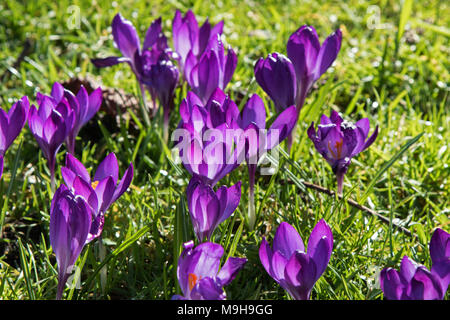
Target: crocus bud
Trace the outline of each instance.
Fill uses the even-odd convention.
[[[267,93],[274,103],[277,111],[280,112],[290,106],[295,104],[297,91],[295,71],[292,63],[285,55],[278,53],[270,53],[266,59],[260,58],[256,64],[254,70],[256,80],[263,90]]]
[[[302,239],[296,230],[286,222],[282,222],[278,228],[275,235],[272,249],[264,237],[259,250],[259,256],[262,264],[271,277],[278,283],[296,300],[308,300],[315,283],[325,271],[330,259],[333,247],[333,236],[330,228],[322,218],[317,224],[311,233],[308,243],[308,249],[306,253]]]
[[[62,184],[56,191],[51,204],[50,219],[50,242],[54,253],[55,253],[58,266],[58,280],[57,299],[61,299],[65,284],[72,271],[74,265],[86,242],[91,225],[91,211],[90,207],[81,196],[77,196],[73,193]]]

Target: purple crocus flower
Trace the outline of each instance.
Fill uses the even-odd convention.
[[[154,21],[147,30],[142,49],[141,49],[139,37],[135,28],[132,23],[124,18],[118,13],[114,18],[112,22],[112,31],[115,44],[122,54],[122,57],[110,57],[102,59],[92,59],[93,64],[99,68],[112,66],[126,61],[130,66],[140,84],[142,97],[145,105],[145,88],[149,92],[154,106],[157,97],[168,115],[171,108],[171,100],[167,97],[173,95],[173,91],[178,81],[178,71],[169,60],[173,53],[167,44],[167,39],[162,32],[161,18]],[[145,121],[149,124],[148,115],[144,112]],[[153,116],[156,112],[156,108],[153,108]]]
[[[185,71],[186,79],[192,89],[202,101],[205,104],[217,88],[224,90],[227,85],[230,81],[237,65],[237,56],[231,47],[229,47],[227,55],[225,55],[224,46],[220,36],[218,35],[210,40],[207,47],[198,60],[192,50],[189,53],[186,59],[185,66]]]
[[[52,88],[51,95],[58,104],[65,98],[74,112],[74,122],[66,141],[68,151],[73,155],[75,152],[75,141],[81,129],[98,111],[102,102],[102,91],[100,87],[95,90],[89,95],[84,86],[81,86],[76,96],[71,92],[66,89],[59,83],[55,82]]]
[[[38,93],[36,99],[39,106],[38,110],[33,104],[30,109],[28,122],[30,129],[48,162],[48,166],[51,174],[51,181],[52,191],[55,187],[54,178],[57,152],[69,135],[75,122],[76,115],[66,98],[62,97],[58,102],[53,96],[48,96]]]
[[[265,59],[261,58],[257,63],[254,70],[256,81],[270,97],[273,101],[277,110],[281,110],[295,103],[297,110],[297,118],[303,106],[307,95],[312,86],[331,65],[336,58],[341,46],[342,34],[339,29],[329,36],[321,46],[316,32],[313,27],[304,25],[290,36],[287,45],[287,57],[278,53],[272,53]],[[288,138],[288,149],[290,149],[293,141],[292,133]],[[295,130],[291,131],[294,135]]]
[[[312,86],[331,65],[335,60],[341,48],[342,34],[339,29],[332,33],[321,45],[315,29],[311,26],[304,25],[292,34],[289,39],[287,45],[287,54],[293,65],[295,70],[297,83],[297,91],[296,104],[299,112],[304,103],[305,97]]]
[[[433,234],[429,244],[430,255],[432,262],[432,267],[430,272],[424,265],[418,265],[407,256],[402,259],[399,272],[392,268],[386,268],[381,271],[380,276],[380,285],[385,297],[390,300],[442,300],[446,292],[450,282],[450,234],[437,227]]]
[[[317,150],[327,161],[331,166],[333,171],[336,175],[337,179],[337,185],[338,193],[342,194],[344,176],[350,164],[352,158],[369,147],[375,140],[378,134],[378,125],[375,129],[372,135],[367,139],[370,127],[368,118],[364,118],[353,124],[343,120],[336,111],[332,110],[330,119],[326,115],[322,115],[321,120],[316,134],[313,121],[307,132],[309,137],[313,142]]]
[[[92,209],[93,219],[87,240],[88,243],[101,235],[104,223],[104,217],[106,212],[112,203],[116,201],[127,189],[131,183],[133,176],[133,165],[131,163],[119,182],[119,168],[117,159],[114,153],[111,153],[99,164],[92,180],[83,164],[72,155],[69,152],[66,157],[66,166],[61,168],[61,173],[67,187],[76,194],[84,197]]]
[[[281,223],[276,232],[273,242],[273,250],[264,237],[259,250],[259,256],[262,264],[271,277],[278,283],[296,300],[309,300],[311,291],[315,283],[325,271],[330,259],[333,247],[333,236],[330,228],[326,222],[322,219],[317,223],[312,232],[308,241],[308,250],[305,254],[305,248],[302,240],[299,234],[292,226],[285,222]]]
[[[450,283],[450,234],[443,230],[438,227],[433,234],[431,239],[429,245],[430,254],[432,262],[431,272],[439,278],[443,294],[445,294]]]
[[[85,201],[83,197],[75,195],[65,185],[61,185],[56,191],[51,204],[50,219],[50,242],[56,257],[58,268],[58,279],[57,300],[61,299],[64,289],[65,284],[72,271],[73,267],[85,244],[91,227],[92,215],[90,207]]]
[[[425,266],[418,265],[406,256],[404,256],[400,266],[400,271],[390,268],[383,269],[380,274],[380,285],[385,297],[390,300],[442,300],[445,293],[442,289],[439,277],[432,273]]]
[[[249,225],[251,230],[254,226],[255,220],[254,193],[254,187],[256,170],[259,159],[268,151],[272,149],[284,140],[290,133],[294,127],[296,122],[296,109],[294,104],[281,112],[276,118],[268,130],[266,130],[266,113],[263,101],[257,94],[253,94],[247,102],[242,110],[242,114],[238,117],[237,122],[239,126],[243,131],[243,136],[245,140],[245,157],[247,164],[249,176]]]
[[[175,295],[171,298],[174,300],[226,300],[226,294],[222,288],[230,283],[248,260],[243,258],[230,257],[220,269],[220,261],[224,251],[221,245],[209,242],[202,243],[195,247],[193,240],[183,244],[184,249],[178,260],[177,275],[183,296]]]
[[[194,176],[190,181],[186,191],[189,211],[195,234],[200,242],[206,237],[207,241],[210,241],[215,228],[229,217],[235,210],[239,204],[241,196],[241,183],[240,181],[232,187],[221,186],[215,193],[212,187],[206,184]]]
[[[23,96],[21,99],[12,105],[8,112],[0,108],[0,179],[3,171],[3,166],[4,156],[7,150],[19,134],[27,121],[28,117],[29,109],[29,101],[27,96]]]
[[[221,21],[212,27],[207,18],[201,27],[199,28],[197,20],[193,12],[189,9],[183,17],[180,11],[177,9],[173,20],[172,29],[174,48],[176,52],[179,55],[178,60],[181,68],[186,79],[188,78],[185,68],[186,60],[190,52],[191,54],[191,59],[195,57],[195,62],[199,61],[209,42],[218,35],[222,34],[223,26],[223,21]]]
[[[238,148],[235,143],[234,130],[237,127],[236,120],[239,115],[239,110],[236,104],[218,87],[211,96],[205,107],[198,96],[191,92],[187,96],[182,102],[180,106],[180,111],[181,119],[178,130],[174,131],[173,140],[178,142],[176,146],[180,151],[180,156],[185,167],[191,175],[196,176],[206,184],[213,186],[221,179],[240,165],[239,155],[242,148]]]

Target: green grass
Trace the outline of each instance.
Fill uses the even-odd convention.
[[[280,168],[273,177],[257,175],[255,200],[258,218],[255,230],[249,231],[242,222],[247,211],[247,171],[244,165],[219,182],[228,186],[242,180],[244,194],[234,215],[216,230],[213,240],[224,246],[226,254],[249,258],[246,266],[226,289],[228,299],[288,299],[287,294],[267,275],[259,260],[258,251],[263,235],[271,241],[280,221],[292,223],[306,242],[314,225],[323,217],[331,225],[334,237],[334,248],[329,267],[313,288],[312,299],[383,299],[382,293],[375,283],[377,272],[387,266],[398,267],[402,257],[406,255],[430,268],[428,245],[433,230],[438,227],[450,232],[449,220],[450,178],[449,174],[450,106],[449,102],[450,64],[450,5],[445,1],[412,1],[412,10],[403,10],[400,1],[290,1],[283,4],[278,1],[251,1],[223,0],[212,4],[202,1],[109,1],[63,1],[55,2],[5,0],[0,5],[0,106],[6,110],[21,96],[28,95],[33,104],[37,90],[48,94],[54,81],[65,81],[73,77],[91,77],[104,87],[119,88],[137,97],[139,93],[131,69],[125,65],[99,70],[88,59],[120,54],[113,46],[110,23],[117,11],[133,22],[142,38],[151,22],[162,15],[165,35],[171,37],[171,21],[176,8],[185,11],[192,8],[201,24],[207,16],[214,24],[224,18],[226,41],[238,52],[238,65],[227,92],[239,102],[242,96],[256,92],[269,104],[269,99],[253,79],[253,66],[258,58],[274,51],[285,53],[286,42],[290,34],[303,24],[313,24],[322,40],[338,27],[343,31],[342,47],[335,64],[318,82],[308,97],[297,130],[297,136],[289,159],[280,157]],[[114,130],[96,116],[92,122],[98,140],[89,139],[86,127],[77,141],[77,155],[87,168],[95,168],[109,152],[115,152],[119,160],[121,174],[132,160],[135,170],[132,186],[107,212],[102,238],[106,253],[104,261],[100,257],[99,239],[86,246],[77,263],[84,264],[80,277],[81,289],[66,289],[65,296],[74,299],[168,299],[179,290],[175,277],[177,256],[182,242],[194,238],[186,206],[185,191],[188,181],[187,171],[169,161],[160,137],[162,130],[156,118],[148,131],[141,125],[133,130],[131,119],[143,120],[138,110],[127,110],[131,118],[122,117],[120,129]],[[56,261],[49,242],[49,212],[51,196],[48,168],[27,126],[6,154],[4,171],[0,186],[0,207],[4,216],[3,237],[0,241],[0,299],[54,299],[57,285]],[[323,113],[328,114],[331,108],[343,113],[352,122],[368,116],[372,127],[379,124],[380,134],[374,144],[353,160],[344,182],[344,195],[374,210],[408,229],[414,236],[408,236],[380,220],[333,197],[303,187],[302,180],[335,190],[335,179],[328,165],[314,149],[306,134],[307,127]],[[30,51],[18,68],[12,68],[27,39],[31,43]],[[79,28],[70,29],[77,7],[80,11]],[[177,107],[187,90],[177,88],[175,101]],[[179,121],[178,109],[172,113],[171,130]],[[422,133],[419,139],[398,156],[404,145]],[[63,146],[58,155],[58,167],[63,163],[66,150]],[[380,28],[368,28],[374,20]],[[57,169],[57,185],[63,181]]]

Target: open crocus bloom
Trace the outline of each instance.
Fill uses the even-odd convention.
[[[58,282],[57,299],[61,299],[65,284],[72,271],[73,267],[85,244],[91,227],[92,215],[90,206],[86,202],[83,197],[75,195],[65,185],[61,185],[56,191],[51,204],[50,217],[50,243],[55,254],[58,266]]]
[[[174,48],[177,54],[179,55],[178,60],[186,80],[188,77],[185,71],[185,66],[188,55],[191,55],[197,63],[201,57],[211,39],[216,37],[222,33],[224,21],[221,21],[212,27],[207,18],[200,28],[194,13],[189,9],[182,18],[181,11],[177,10],[173,20],[172,29]]]
[[[55,82],[52,88],[51,95],[58,104],[65,98],[69,104],[74,114],[74,121],[71,130],[66,140],[68,151],[74,155],[75,147],[75,141],[78,134],[81,129],[98,111],[102,102],[102,92],[101,88],[98,88],[89,95],[84,86],[81,86],[76,96],[71,92],[67,90],[59,83]]]
[[[203,183],[200,179],[193,177],[190,181],[186,191],[189,211],[196,236],[200,242],[206,237],[209,242],[212,235],[217,226],[231,216],[239,204],[241,196],[241,183],[240,181],[232,187],[221,186],[215,193],[211,186]]]
[[[322,115],[320,123],[316,133],[313,121],[307,132],[309,137],[313,142],[316,149],[326,160],[331,166],[334,173],[336,174],[338,187],[338,193],[342,195],[343,180],[350,164],[352,158],[369,147],[375,140],[378,134],[378,125],[372,135],[367,139],[370,128],[369,120],[365,117],[354,124],[343,120],[336,111],[332,110],[330,119],[326,115]]]
[[[133,165],[131,163],[119,182],[119,169],[117,159],[114,153],[110,153],[100,164],[97,169],[92,180],[84,165],[72,155],[68,153],[66,157],[66,166],[61,168],[61,173],[67,187],[77,195],[84,197],[92,209],[93,215],[93,220],[87,241],[87,243],[100,236],[103,229],[104,219],[105,214],[110,205],[114,202],[126,191],[130,184],[133,177]]]
[[[262,264],[271,277],[278,283],[296,300],[308,300],[315,282],[318,280],[325,270],[329,262],[333,247],[333,236],[330,228],[322,218],[314,228],[308,241],[308,250],[306,253],[303,242],[299,234],[292,226],[285,222],[281,223],[276,232],[273,242],[273,247],[272,249],[264,237],[259,250],[259,256]]]
[[[189,241],[183,245],[184,249],[178,260],[177,275],[183,296],[176,295],[171,299],[192,300],[224,300],[226,297],[223,287],[229,284],[236,276],[239,271],[248,260],[244,258],[240,258],[230,257],[220,269],[220,260],[223,255],[224,251],[223,247],[218,244],[207,242],[202,243],[195,247],[193,241]]]
[[[20,133],[28,118],[29,108],[29,102],[27,96],[23,96],[20,100],[13,104],[9,111],[7,112],[0,108],[0,179],[3,171],[3,166],[4,156],[7,150]]]

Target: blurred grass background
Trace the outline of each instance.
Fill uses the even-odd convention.
[[[256,208],[259,215],[255,231],[248,231],[242,222],[247,211],[247,173],[244,165],[220,182],[229,186],[242,179],[244,188],[240,205],[230,220],[223,223],[215,233],[214,240],[225,247],[226,253],[249,258],[248,263],[226,290],[228,299],[288,299],[287,295],[266,273],[259,261],[258,249],[263,235],[271,241],[279,223],[284,220],[295,226],[305,242],[318,219],[324,218],[331,225],[335,239],[332,257],[328,268],[313,290],[312,299],[379,299],[383,296],[377,284],[377,273],[386,266],[398,267],[403,254],[430,268],[428,244],[433,230],[438,226],[449,232],[449,153],[450,7],[447,1],[405,1],[384,0],[376,1],[241,1],[223,0],[212,3],[201,1],[61,1],[57,2],[3,0],[0,5],[0,105],[6,110],[21,96],[28,95],[33,104],[38,91],[48,94],[54,82],[86,77],[106,88],[117,88],[138,97],[134,75],[126,64],[106,69],[95,69],[89,58],[120,54],[113,44],[110,23],[117,12],[134,23],[142,39],[151,22],[161,15],[165,32],[171,44],[171,25],[175,10],[193,10],[200,24],[208,17],[211,22],[225,21],[224,34],[226,40],[238,53],[238,65],[227,92],[239,102],[248,94],[257,93],[270,105],[269,99],[254,80],[253,67],[258,58],[274,51],[285,53],[287,41],[291,33],[304,24],[314,25],[321,41],[337,28],[343,31],[342,48],[334,65],[324,74],[308,97],[300,118],[297,135],[290,158],[280,157],[281,168],[273,177],[257,175]],[[161,129],[155,118],[150,129],[132,130],[131,117],[120,116],[120,128],[113,128],[96,116],[91,127],[82,129],[77,145],[77,155],[87,168],[95,168],[109,152],[116,152],[122,174],[131,160],[136,169],[132,187],[108,210],[103,237],[107,260],[100,272],[99,242],[94,242],[85,248],[79,260],[84,266],[80,276],[81,290],[65,290],[72,299],[169,299],[178,289],[175,279],[176,257],[181,242],[194,238],[184,200],[188,176],[185,170],[168,162],[159,134]],[[56,291],[56,262],[49,243],[48,230],[51,195],[46,164],[30,131],[26,128],[6,154],[4,174],[0,183],[0,203],[4,220],[3,237],[0,241],[0,298],[5,299],[53,299]],[[345,180],[344,191],[346,195],[408,229],[413,236],[406,235],[390,225],[337,199],[310,189],[299,189],[303,180],[335,190],[335,179],[327,163],[316,152],[306,135],[306,128],[323,113],[329,115],[331,108],[343,113],[347,120],[355,121],[368,116],[372,128],[379,124],[380,132],[375,144],[353,160]],[[408,141],[423,132],[423,136],[380,175],[376,174]],[[184,85],[176,90],[176,106],[182,100],[187,89]],[[171,117],[172,129],[176,127],[180,116],[176,108]],[[66,150],[63,146],[58,156],[58,165],[63,164]],[[19,67],[16,61],[25,52]],[[294,178],[301,184],[289,183]]]

